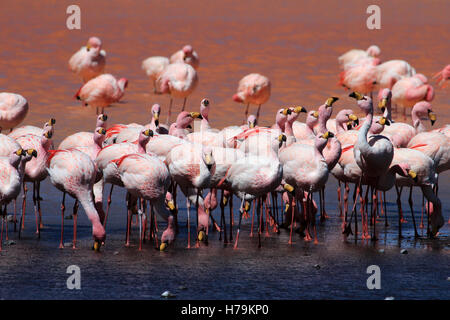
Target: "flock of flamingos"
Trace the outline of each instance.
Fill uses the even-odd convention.
[[[211,127],[209,121],[210,101],[204,98],[200,104],[200,112],[185,111],[186,99],[198,85],[199,56],[189,44],[169,57],[151,57],[143,61],[142,68],[153,84],[155,94],[170,95],[167,123],[160,122],[161,106],[155,103],[151,109],[151,122],[147,124],[115,124],[109,127],[104,109],[123,97],[128,81],[104,73],[106,55],[99,38],[93,37],[69,59],[69,67],[84,83],[75,95],[83,104],[97,109],[96,128],[91,132],[78,132],[65,138],[56,149],[52,144],[55,120],[51,119],[41,128],[29,125],[19,126],[27,115],[28,103],[20,94],[0,92],[0,129],[10,129],[8,134],[0,134],[0,210],[2,221],[0,248],[9,223],[19,224],[19,238],[24,226],[26,207],[27,183],[32,183],[36,231],[39,235],[42,226],[40,184],[48,176],[53,185],[62,192],[60,248],[64,247],[65,198],[67,194],[76,199],[73,209],[73,249],[76,245],[77,210],[80,203],[91,222],[95,251],[99,250],[106,239],[105,231],[114,185],[126,189],[127,228],[126,243],[128,247],[134,216],[139,227],[139,250],[145,240],[154,241],[156,249],[166,250],[178,233],[178,216],[177,194],[180,190],[185,195],[187,211],[188,247],[191,247],[191,224],[195,224],[195,246],[208,241],[209,229],[217,230],[225,243],[233,242],[237,249],[242,218],[251,219],[251,237],[255,229],[261,247],[261,235],[287,228],[292,243],[293,233],[298,233],[304,240],[317,242],[316,215],[323,221],[327,220],[324,192],[330,173],[338,180],[339,213],[344,237],[376,240],[376,225],[387,217],[385,191],[396,188],[400,238],[402,223],[406,222],[400,199],[402,188],[410,187],[409,202],[415,233],[419,237],[418,228],[427,228],[427,237],[436,237],[444,223],[441,202],[438,197],[438,174],[450,168],[450,124],[428,132],[422,121],[437,121],[431,103],[435,92],[424,75],[416,72],[410,64],[402,60],[379,61],[380,50],[376,45],[364,50],[352,49],[338,58],[341,69],[340,84],[349,89],[349,96],[355,99],[355,107],[366,115],[360,120],[351,109],[340,110],[332,119],[333,105],[338,101],[337,97],[324,97],[325,103],[312,111],[300,106],[281,107],[274,116],[275,123],[269,127],[257,125],[261,107],[270,97],[271,83],[267,77],[254,73],[241,78],[233,100],[246,106],[244,124],[228,126],[220,130]],[[413,187],[419,187],[423,193],[421,221],[416,224],[411,193]],[[411,123],[393,121],[393,108],[411,111]],[[184,99],[182,110],[169,127],[173,98]],[[233,232],[233,194],[240,199],[238,231]],[[450,78],[450,64],[434,76],[442,88]],[[15,202],[22,190],[22,211],[18,222]],[[158,238],[158,217],[166,221],[167,227]],[[257,115],[248,115],[250,103],[258,106]],[[7,204],[14,202],[14,215],[7,216]],[[111,184],[105,204],[103,198],[104,186]],[[217,222],[212,213],[219,205],[221,214]],[[191,130],[195,119],[200,119],[199,130]],[[196,223],[191,223],[191,206],[195,211]],[[313,199],[313,192],[319,192],[319,206]],[[375,89],[379,92],[374,106],[372,94]],[[228,231],[225,214],[227,204],[229,208]],[[306,118],[305,123],[297,120],[303,112]],[[358,215],[362,218],[358,232]],[[373,116],[376,109],[381,116]],[[353,201],[349,209],[349,195]]]

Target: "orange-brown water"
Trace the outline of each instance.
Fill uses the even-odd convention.
[[[248,73],[257,72],[267,75],[272,80],[272,97],[262,110],[261,124],[270,125],[274,120],[274,113],[280,106],[296,104],[312,109],[323,103],[328,96],[335,95],[343,98],[336,104],[337,108],[355,107],[343,88],[337,86],[339,71],[337,57],[350,48],[366,48],[373,43],[380,46],[383,60],[403,59],[409,62],[420,72],[430,77],[449,62],[450,38],[449,1],[346,1],[345,5],[337,1],[304,2],[292,1],[280,3],[259,0],[235,1],[76,1],[81,9],[81,30],[67,30],[66,25],[66,8],[72,1],[5,1],[0,2],[0,91],[17,92],[29,99],[31,109],[25,123],[40,125],[51,116],[57,119],[56,142],[71,133],[81,130],[92,130],[95,123],[95,111],[84,108],[72,97],[81,84],[79,79],[67,69],[68,58],[93,35],[100,37],[107,54],[106,71],[120,77],[127,77],[130,81],[123,102],[107,110],[111,123],[148,122],[150,106],[157,101],[163,106],[163,113],[167,112],[169,97],[151,95],[151,85],[141,68],[141,61],[149,56],[158,55],[168,56],[189,42],[200,55],[199,85],[188,101],[188,109],[197,111],[202,97],[209,97],[213,107],[209,117],[214,127],[221,127],[242,122],[244,107],[230,100],[240,78]],[[449,122],[450,89],[437,89],[433,106],[438,114],[437,127]],[[381,7],[381,30],[368,30],[366,26],[366,7],[374,3]],[[178,111],[182,101],[176,101],[174,111]],[[254,105],[250,112],[257,112]]]
[[[272,81],[272,97],[262,110],[261,124],[272,124],[275,110],[284,105],[300,104],[310,109],[322,104],[329,95],[340,96],[335,112],[343,107],[356,109],[347,92],[337,85],[339,71],[336,57],[352,48],[366,48],[373,43],[380,46],[383,60],[404,59],[429,78],[449,62],[450,36],[450,1],[344,1],[292,1],[280,3],[260,0],[232,1],[76,1],[82,12],[81,32],[66,29],[66,8],[74,1],[24,1],[2,0],[0,4],[0,91],[17,92],[29,99],[30,111],[25,123],[39,126],[51,116],[57,119],[55,135],[56,145],[67,135],[80,130],[93,130],[95,111],[83,107],[72,97],[82,83],[67,68],[68,58],[93,35],[100,37],[107,52],[107,72],[130,80],[124,101],[107,110],[111,123],[148,122],[150,105],[158,101],[166,113],[169,97],[151,95],[151,86],[141,68],[141,60],[152,55],[169,55],[187,43],[192,44],[200,56],[199,85],[188,101],[188,109],[198,111],[201,98],[208,97],[212,103],[210,118],[215,128],[242,122],[244,108],[230,100],[240,78],[251,72],[265,73]],[[250,221],[244,219],[239,251],[223,246],[217,233],[210,234],[210,246],[187,250],[186,210],[180,197],[180,233],[175,244],[165,253],[154,250],[152,243],[146,243],[142,252],[137,250],[137,227],[133,227],[132,248],[124,248],[125,216],[124,189],[115,190],[107,231],[107,243],[99,255],[91,251],[91,226],[84,213],[80,214],[78,232],[80,250],[58,250],[61,194],[46,180],[41,188],[44,228],[39,242],[34,232],[33,205],[29,191],[25,229],[20,240],[10,224],[10,239],[17,241],[16,245],[5,245],[0,257],[1,281],[0,298],[32,299],[123,298],[158,298],[163,291],[170,290],[182,299],[293,299],[342,298],[382,299],[386,297],[422,299],[448,299],[449,243],[449,224],[444,225],[439,240],[415,240],[404,190],[403,199],[407,222],[403,226],[404,240],[397,239],[397,210],[394,191],[388,192],[389,227],[377,224],[379,242],[344,240],[340,230],[341,221],[337,216],[336,181],[330,177],[326,191],[327,211],[331,218],[323,225],[319,225],[319,245],[305,242],[296,235],[294,245],[288,246],[288,230],[264,238],[262,249],[257,249],[257,237],[249,238]],[[438,116],[437,127],[450,122],[450,89],[437,89],[433,106]],[[82,275],[82,290],[66,290],[66,267],[72,264],[80,265]],[[377,264],[382,268],[382,290],[367,290],[366,266]],[[382,11],[381,31],[366,29],[367,5],[379,4]],[[439,194],[443,203],[445,222],[449,216],[450,199],[449,172],[441,176]],[[419,190],[414,190],[415,218],[420,219],[421,204]],[[71,242],[72,220],[65,221],[65,242]],[[72,200],[66,200],[66,214],[71,212]],[[409,255],[400,255],[400,248],[408,248]],[[212,214],[219,222],[220,212],[217,208]],[[188,290],[178,290],[179,285],[186,285]],[[177,101],[175,112],[179,109],[181,101]],[[235,225],[239,215],[235,209]]]

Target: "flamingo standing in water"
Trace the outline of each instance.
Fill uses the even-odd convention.
[[[93,196],[93,187],[97,174],[97,169],[94,163],[87,154],[77,150],[71,149],[66,150],[52,150],[47,162],[47,168],[51,183],[63,193],[61,208],[61,231],[60,248],[64,247],[63,241],[64,223],[65,199],[66,193],[76,199],[82,206],[92,224],[92,232],[94,239],[94,244],[93,249],[96,251],[100,250],[101,245],[105,240],[106,234],[98,213],[94,205]],[[74,215],[73,249],[76,249],[77,206],[74,206],[73,217]]]
[[[81,47],[69,60],[69,69],[76,74],[81,77],[84,83],[85,83],[103,73],[105,67],[106,61],[106,52],[101,49],[102,43],[100,39],[96,37],[91,37],[88,41],[86,46]]]
[[[100,128],[106,129],[107,125],[107,118],[108,118],[106,114],[101,114],[97,116],[96,129],[92,132],[78,132],[74,134],[70,135],[63,139],[63,140],[58,147],[58,149],[67,149],[71,148],[89,146],[95,144],[94,137],[96,131]]]
[[[434,98],[434,90],[432,86],[428,83],[428,79],[422,74],[415,74],[414,76],[406,77],[402,78],[393,85],[392,89],[392,101],[395,105],[403,107],[403,113],[405,116],[406,108],[411,108],[418,102],[423,100],[429,102],[431,102]]]
[[[373,108],[372,99],[357,92],[352,92],[349,96],[356,99],[359,107],[365,112],[366,116],[364,123],[358,133],[358,138],[353,150],[355,159],[357,164],[362,171],[356,197],[360,191],[362,195],[362,181],[363,177],[367,178],[372,188],[376,188],[379,181],[379,177],[383,176],[388,170],[392,161],[394,154],[393,146],[389,139],[381,135],[372,136],[368,142],[367,135],[372,125],[373,115]],[[365,217],[365,227],[363,223],[363,239],[369,239],[367,217]],[[374,201],[377,201],[377,193],[375,189]],[[369,188],[367,187],[366,195]]]
[[[22,122],[25,118],[27,114],[29,107],[27,100],[22,96],[18,94],[2,92],[0,95],[0,132],[4,129],[9,129],[11,130]]]
[[[170,63],[168,58],[167,57],[159,56],[153,56],[146,59],[142,62],[142,68],[145,72],[146,74],[149,78],[153,85],[154,93],[157,93],[156,88],[156,81],[160,75],[164,70]]]
[[[114,161],[118,168],[121,180],[128,193],[134,196],[150,202],[150,216],[154,222],[155,216],[153,210],[168,218],[169,214],[166,209],[165,204],[166,194],[171,182],[170,175],[167,166],[160,160],[156,157],[140,153],[142,154],[132,154],[126,155]],[[145,212],[142,204],[139,210],[140,234],[140,239],[139,250],[142,250],[142,223]],[[174,240],[174,235],[171,231],[173,227],[166,232],[171,234],[171,236],[163,234],[166,245]],[[161,251],[165,248],[161,245]],[[173,225],[173,215],[171,221]],[[154,233],[154,230],[149,231]]]
[[[271,92],[271,82],[267,77],[257,73],[251,73],[242,78],[239,82],[237,93],[233,97],[233,101],[240,103],[247,104],[244,120],[248,117],[249,108],[250,104],[254,104],[258,105],[258,111],[257,109],[256,119],[259,119],[261,105],[265,103],[269,100]]]
[[[444,88],[446,84],[446,81],[450,80],[450,64],[445,67],[439,72],[434,75],[433,78],[434,79],[439,83],[437,84],[443,88]]]
[[[0,157],[0,212],[2,221],[2,225],[0,241],[0,251],[2,250],[3,236],[3,229],[5,222],[4,220],[6,216],[6,207],[9,202],[16,199],[19,194],[23,179],[23,174],[20,167],[22,163],[23,165],[37,155],[37,151],[32,149],[24,150],[19,147],[16,151],[12,152],[7,156]]]
[[[96,107],[97,114],[99,114],[99,108],[102,114],[104,113],[104,108],[109,106],[113,103],[118,102],[123,97],[129,81],[125,78],[120,78],[118,81],[112,74],[102,74],[90,80],[81,87],[75,95],[78,100],[81,100],[84,106]]]
[[[199,63],[200,63],[197,52],[195,51],[191,45],[185,45],[182,49],[174,53],[170,58],[170,63],[174,63],[181,62],[191,65],[196,71],[199,67]]]
[[[362,60],[369,58],[377,58],[380,56],[381,52],[380,48],[376,45],[372,45],[366,50],[356,49],[352,49],[341,55],[338,59],[339,64],[342,69],[347,69],[356,64]],[[379,63],[379,59],[377,62]]]
[[[16,141],[25,149],[33,149],[37,151],[38,156],[27,163],[24,168],[22,213],[20,231],[24,229],[26,205],[26,197],[27,191],[26,182],[33,182],[33,197],[34,209],[36,220],[36,234],[40,235],[40,230],[43,226],[42,221],[42,217],[40,203],[41,199],[40,194],[40,184],[47,176],[46,163],[49,155],[49,151],[52,143],[51,139],[52,135],[52,131],[51,127],[47,127],[43,134],[40,136],[33,135],[31,134],[19,137]]]
[[[196,70],[190,65],[185,63],[177,62],[168,65],[156,80],[157,93],[162,94],[170,94],[170,101],[168,113],[167,124],[170,120],[173,98],[184,98],[183,106],[181,111],[184,111],[186,103],[187,97],[194,91],[198,84],[198,78]]]

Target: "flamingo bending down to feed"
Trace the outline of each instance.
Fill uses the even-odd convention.
[[[341,68],[345,70],[356,64],[362,60],[369,58],[377,58],[380,56],[381,52],[380,48],[376,45],[372,45],[366,50],[356,49],[352,49],[341,55],[338,59],[339,64]],[[380,63],[378,59],[377,64]]]
[[[2,250],[3,236],[3,228],[5,223],[7,229],[7,224],[5,221],[7,204],[11,201],[16,199],[20,192],[23,179],[23,175],[22,168],[28,161],[37,156],[36,150],[31,149],[25,150],[19,147],[16,151],[12,152],[7,156],[0,157],[0,212],[2,221],[2,225],[0,241],[0,251]]]
[[[63,193],[61,208],[61,231],[60,248],[64,247],[63,241],[64,225],[65,197],[67,193],[78,201],[82,206],[92,224],[92,232],[94,239],[94,244],[93,249],[96,251],[100,250],[101,245],[105,240],[106,234],[98,213],[94,205],[93,196],[93,187],[97,174],[97,169],[94,163],[87,154],[77,150],[71,149],[66,150],[52,150],[47,162],[47,168],[51,183]],[[76,249],[77,206],[74,206],[73,216],[74,218],[73,249]]]
[[[186,104],[187,97],[194,91],[198,84],[198,78],[196,70],[191,65],[180,62],[176,62],[168,65],[156,80],[157,93],[162,94],[170,94],[170,101],[168,113],[167,124],[170,120],[173,98],[180,98],[184,99],[183,105],[181,111],[184,111]]]
[[[0,132],[5,129],[9,129],[11,130],[22,122],[25,118],[27,114],[29,107],[27,100],[22,96],[18,94],[12,93],[2,92],[0,95]]]
[[[199,67],[199,63],[200,63],[198,55],[191,45],[185,45],[182,49],[174,53],[170,58],[170,63],[174,63],[181,62],[191,65],[196,71]]]
[[[106,52],[101,49],[102,43],[100,39],[96,37],[91,37],[88,41],[86,46],[81,47],[69,60],[69,69],[76,74],[81,77],[82,81],[85,83],[103,73],[105,67],[106,61]]]
[[[84,106],[96,107],[96,113],[99,114],[99,108],[102,114],[104,113],[104,108],[109,106],[113,103],[119,102],[123,96],[128,85],[128,81],[125,77],[118,80],[111,74],[102,74],[90,80],[81,87],[75,95],[78,100],[81,100]]]
[[[242,78],[239,82],[237,93],[233,97],[233,101],[240,103],[247,104],[245,112],[244,122],[248,116],[249,108],[250,104],[254,104],[258,105],[256,117],[257,122],[259,118],[261,105],[265,103],[269,100],[271,92],[271,82],[267,77],[257,73],[251,73]]]

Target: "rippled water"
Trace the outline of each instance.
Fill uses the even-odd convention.
[[[188,101],[188,110],[198,110],[200,100],[207,96],[211,102],[210,120],[215,128],[241,122],[244,109],[230,99],[240,78],[249,72],[261,72],[272,80],[272,97],[262,110],[261,123],[268,125],[274,122],[274,111],[283,105],[299,104],[314,109],[330,95],[340,96],[335,112],[342,108],[356,108],[343,89],[337,86],[338,74],[337,56],[351,48],[366,48],[371,44],[380,45],[383,60],[406,59],[420,72],[430,77],[448,63],[450,41],[448,14],[450,7],[448,1],[419,2],[397,1],[382,4],[382,30],[370,31],[365,26],[367,1],[346,1],[344,5],[330,1],[300,3],[296,1],[280,3],[255,1],[188,1],[78,1],[82,14],[82,31],[69,31],[65,26],[67,3],[62,1],[1,1],[0,6],[0,91],[17,92],[29,99],[30,111],[25,123],[40,125],[51,116],[57,119],[56,144],[73,131],[93,130],[95,111],[84,108],[72,97],[81,83],[67,68],[68,58],[92,35],[100,36],[107,52],[107,72],[131,80],[123,101],[106,110],[112,123],[144,122],[152,104],[158,101],[167,110],[168,98],[151,94],[151,86],[140,67],[142,59],[154,55],[169,55],[187,43],[192,44],[200,56],[199,86]],[[47,182],[42,187],[44,221],[46,225],[39,241],[33,231],[32,202],[28,204],[26,227],[23,239],[17,241],[17,233],[9,232],[16,245],[5,246],[0,258],[0,297],[8,299],[59,298],[159,298],[161,291],[172,290],[180,299],[273,298],[278,299],[355,298],[382,299],[387,296],[399,298],[449,299],[449,226],[443,227],[439,241],[412,240],[411,223],[405,196],[404,205],[408,222],[403,227],[405,239],[397,241],[397,218],[394,193],[389,193],[390,228],[378,227],[380,241],[376,244],[342,240],[336,208],[335,181],[331,177],[327,189],[327,211],[332,218],[319,228],[319,246],[298,239],[289,247],[287,231],[265,238],[261,249],[257,249],[257,239],[248,237],[250,225],[246,220],[239,249],[225,248],[212,233],[208,247],[187,250],[183,207],[180,216],[181,234],[174,247],[165,253],[157,252],[147,242],[143,251],[123,246],[125,227],[124,193],[116,190],[106,247],[99,255],[91,251],[90,227],[84,215],[80,213],[79,226],[80,250],[73,251],[69,248],[58,250],[60,193]],[[438,116],[437,127],[449,122],[450,90],[437,88],[433,107]],[[82,291],[66,290],[66,267],[72,264],[80,265],[82,273]],[[372,264],[380,265],[382,272],[382,290],[366,290],[366,267]],[[446,221],[449,217],[449,174],[440,177],[440,193]],[[416,196],[415,214],[419,220],[421,200]],[[70,221],[66,221],[66,242],[71,240]],[[408,248],[409,255],[399,254],[400,248]],[[132,244],[137,245],[135,230]],[[182,101],[176,101],[176,111]],[[183,284],[186,290],[177,289]]]

